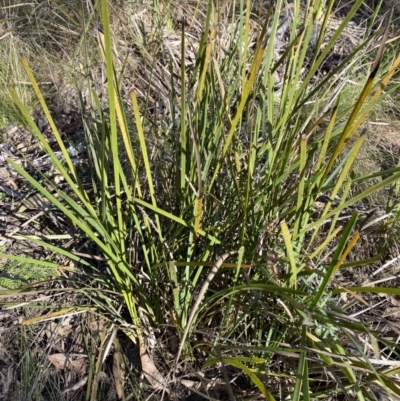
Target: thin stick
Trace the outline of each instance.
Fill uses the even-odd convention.
[[[225,254],[218,258],[208,275],[202,286],[195,302],[191,310],[187,324],[185,329],[183,335],[176,358],[176,367],[180,357],[182,353],[183,348],[191,327],[192,323],[197,312],[201,302],[210,284],[214,277],[217,273],[224,262],[228,257],[238,252],[236,251],[232,251]]]

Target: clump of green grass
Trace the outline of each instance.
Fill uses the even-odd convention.
[[[357,210],[352,210],[344,220],[343,211],[389,186],[394,199],[398,199],[399,168],[392,169],[389,176],[359,190],[359,182],[369,183],[375,174],[357,176],[353,166],[366,136],[361,129],[372,108],[386,97],[385,90],[400,62],[399,57],[380,71],[386,31],[366,77],[356,76],[361,89],[346,109],[341,108],[341,91],[331,92],[341,84],[339,73],[351,59],[369,60],[363,51],[372,38],[368,38],[341,65],[320,80],[315,77],[336,40],[363,2],[357,0],[329,42],[320,51],[333,2],[329,0],[316,45],[310,58],[311,39],[316,19],[325,2],[317,0],[300,12],[300,4],[295,1],[288,48],[278,60],[274,53],[283,0],[271,5],[259,21],[259,33],[251,50],[251,2],[240,2],[229,16],[234,22],[229,40],[222,42],[218,19],[222,10],[209,3],[193,66],[186,68],[185,51],[188,37],[182,27],[179,64],[172,57],[169,64],[169,89],[165,115],[149,112],[133,90],[128,108],[121,91],[124,68],[116,70],[108,3],[101,0],[99,41],[106,68],[108,108],[105,113],[98,95],[92,90],[92,115],[83,115],[91,183],[90,192],[83,183],[82,171],[72,162],[25,57],[22,62],[64,157],[60,160],[38,129],[13,87],[9,88],[10,95],[70,189],[70,195],[49,180],[46,188],[11,159],[10,165],[72,222],[78,240],[89,242],[103,262],[98,269],[89,258],[32,235],[28,240],[66,256],[80,265],[92,285],[76,290],[88,296],[110,323],[110,333],[122,332],[138,346],[144,373],[153,390],[179,393],[179,379],[198,357],[204,370],[219,367],[231,400],[255,389],[267,399],[326,399],[340,393],[360,400],[373,399],[375,389],[400,395],[397,379],[398,346],[371,326],[350,315],[346,298],[365,306],[364,294],[400,295],[398,288],[341,285],[337,279],[341,273],[378,261],[379,257],[354,258],[354,249],[364,232]],[[146,347],[160,341],[159,331],[178,343],[173,355],[160,345],[163,369],[157,368]],[[96,399],[99,376],[106,355],[101,350],[94,357],[86,399]],[[230,374],[245,377],[242,388],[229,384]],[[275,79],[277,71],[284,71],[283,87],[278,94]],[[104,335],[100,349],[112,346]],[[155,74],[161,67],[150,57]],[[382,350],[390,349],[390,358],[382,358]],[[398,215],[392,215],[389,224],[397,224]],[[322,192],[328,199],[319,204]],[[200,333],[204,341],[193,340]],[[332,201],[339,194],[339,202]]]

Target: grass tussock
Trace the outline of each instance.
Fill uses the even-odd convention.
[[[209,2],[69,2],[10,4],[4,6],[6,38],[0,50],[10,55],[0,69],[3,95],[1,174],[2,207],[9,219],[1,222],[1,329],[0,354],[3,398],[31,400],[162,399],[374,400],[399,398],[398,302],[399,179],[397,101],[399,55],[398,10],[385,2],[341,1]]]

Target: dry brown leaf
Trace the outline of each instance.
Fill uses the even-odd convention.
[[[53,354],[48,356],[50,363],[52,363],[57,370],[72,369],[80,373],[84,372],[86,369],[86,358],[82,356],[83,357],[78,357],[75,361],[71,358],[66,358],[68,357],[64,354],[60,353],[56,354]]]
[[[102,333],[104,326],[104,321],[100,318],[94,315],[91,315],[89,319],[89,328],[91,332],[94,337],[100,336],[101,332]]]
[[[66,367],[66,356],[63,354],[53,354],[48,356],[49,361],[54,365],[56,369],[60,370],[64,370]]]
[[[72,316],[68,316],[60,323],[56,323],[52,321],[48,322],[44,331],[43,330],[43,335],[46,335],[48,339],[53,338],[55,342],[62,341],[72,332],[73,328],[73,324],[71,324]]]
[[[399,318],[400,316],[400,308],[398,307],[394,307],[396,308],[387,308],[386,313],[385,311],[384,317],[388,317],[390,316],[392,318]]]
[[[142,369],[144,375],[154,390],[164,390],[171,397],[171,392],[167,386],[167,382],[155,365],[153,361],[148,354],[143,340],[139,336],[139,344],[140,354]]]
[[[398,300],[394,297],[390,297],[391,304],[395,306],[400,307],[400,301]]]
[[[48,339],[52,338],[52,337],[54,333],[57,328],[58,325],[54,322],[51,321],[47,323],[44,332],[43,330],[43,334],[47,336]]]

